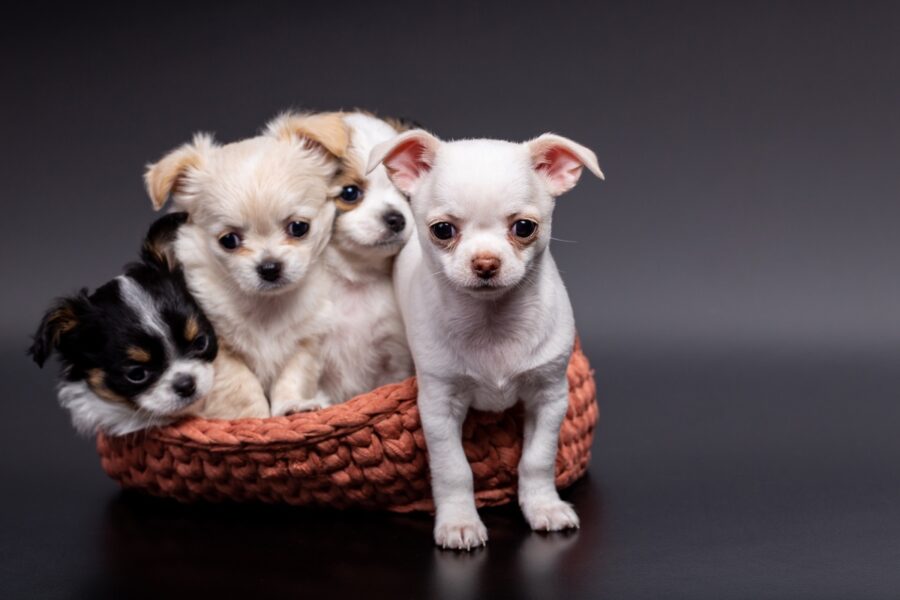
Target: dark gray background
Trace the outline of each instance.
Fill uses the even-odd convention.
[[[900,167],[900,6],[896,3],[757,2],[505,3],[344,3],[188,6],[162,3],[59,8],[37,1],[0,23],[3,228],[0,243],[5,291],[0,298],[3,404],[0,426],[0,586],[25,597],[87,597],[186,590],[366,593],[396,597],[670,597],[888,598],[900,596],[900,372]],[[431,552],[427,518],[309,513],[266,507],[181,507],[122,494],[100,472],[89,442],[77,439],[53,400],[51,372],[40,372],[22,356],[30,334],[51,297],[107,281],[132,257],[153,214],[142,187],[143,165],[204,129],[226,142],[251,135],[283,108],[337,109],[358,106],[415,118],[445,138],[488,136],[522,140],[550,130],[594,148],[608,179],[601,183],[588,176],[556,208],[553,251],[567,282],[586,349],[598,373],[602,412],[591,476],[568,494],[583,514],[584,530],[567,538],[530,536],[514,509],[487,512],[492,547],[473,558]]]

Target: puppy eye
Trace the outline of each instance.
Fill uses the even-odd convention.
[[[455,237],[457,231],[455,226],[448,222],[438,222],[431,225],[430,229],[433,236],[439,240],[445,241]]]
[[[534,234],[537,228],[537,223],[533,221],[524,219],[515,222],[511,228],[512,232],[516,237],[523,238],[529,238]]]
[[[287,229],[287,233],[291,236],[296,238],[300,238],[306,235],[309,229],[309,223],[302,221],[295,221],[288,224]]]
[[[351,203],[358,202],[356,201],[360,200],[363,194],[362,190],[357,186],[353,185],[343,186],[340,197],[344,202]]]
[[[125,374],[126,379],[132,383],[137,384],[145,383],[149,375],[145,368],[138,366],[133,366],[126,369]]]
[[[209,340],[207,336],[203,334],[200,334],[196,336],[191,345],[191,350],[198,353],[202,353],[208,348],[209,344]]]
[[[220,245],[227,250],[233,250],[239,247],[242,241],[240,236],[237,233],[231,232],[223,235],[218,239]]]

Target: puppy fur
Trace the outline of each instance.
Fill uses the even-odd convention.
[[[154,207],[160,209],[170,196],[175,207],[191,215],[175,241],[175,257],[183,265],[188,286],[214,325],[222,348],[216,362],[216,381],[211,395],[214,411],[203,416],[229,418],[278,416],[328,405],[329,399],[318,387],[322,366],[320,343],[330,321],[331,305],[324,287],[320,257],[330,240],[335,212],[335,178],[350,140],[347,128],[340,116],[285,113],[269,123],[264,135],[225,145],[216,144],[209,135],[197,134],[191,142],[171,152],[148,168],[144,178]]]
[[[518,468],[519,503],[530,526],[537,530],[558,530],[579,526],[574,510],[559,498],[553,478],[559,431],[568,406],[567,366],[575,335],[572,309],[562,281],[548,249],[555,198],[577,184],[583,166],[602,178],[594,152],[565,138],[548,133],[523,144],[488,139],[444,142],[418,129],[375,147],[369,160],[370,170],[382,162],[395,185],[411,198],[415,232],[395,264],[395,287],[418,376],[418,404],[428,447],[436,511],[435,542],[442,547],[467,549],[484,544],[488,534],[475,509],[471,471],[461,444],[461,428],[469,408],[500,412],[521,401],[525,409],[523,453]]]
[[[40,367],[54,351],[61,357],[62,377],[58,392],[60,404],[70,412],[73,424],[80,433],[88,435],[101,431],[111,435],[122,435],[153,426],[162,425],[184,415],[198,414],[213,383],[213,361],[217,352],[216,337],[211,325],[189,294],[181,270],[173,265],[168,250],[172,237],[185,218],[185,214],[171,214],[157,221],[150,229],[142,251],[142,262],[129,265],[124,274],[88,294],[86,290],[77,295],[59,300],[44,316],[29,352]]]
[[[323,254],[324,271],[334,308],[331,330],[322,342],[323,371],[320,386],[334,404],[388,383],[400,381],[412,375],[412,362],[392,285],[392,269],[395,256],[408,240],[413,224],[408,201],[390,181],[383,166],[365,175],[365,167],[369,154],[376,145],[394,138],[399,133],[395,126],[368,113],[354,112],[341,115],[350,130],[351,141],[343,160],[342,172],[339,178],[341,191],[335,201],[338,210],[331,241]]]

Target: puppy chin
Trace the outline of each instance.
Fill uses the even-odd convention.
[[[515,284],[505,284],[495,283],[488,281],[475,280],[475,281],[468,280],[455,285],[460,291],[473,298],[481,300],[494,300],[499,299],[515,287]]]
[[[343,243],[351,249],[368,255],[391,256],[396,255],[403,247],[408,240],[408,237],[400,234],[388,234],[375,239],[361,239],[352,235],[343,236]]]
[[[280,295],[295,289],[303,279],[304,272],[297,276],[284,276],[278,280],[270,282],[254,276],[248,280],[246,279],[235,280],[239,288],[245,295],[250,296],[272,297]]]
[[[296,286],[296,281],[285,280],[273,282],[260,281],[257,286],[253,291],[253,293],[263,296],[276,296],[284,293],[292,289]]]

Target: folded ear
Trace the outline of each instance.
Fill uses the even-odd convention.
[[[372,172],[379,164],[384,164],[390,179],[399,190],[408,195],[412,195],[420,182],[422,177],[433,168],[437,150],[441,143],[439,139],[424,130],[416,129],[402,134],[394,139],[382,143],[374,147],[370,154],[366,173]]]
[[[39,367],[43,367],[44,363],[54,350],[58,349],[61,339],[77,327],[89,303],[85,289],[77,296],[58,300],[45,314],[33,338],[33,342],[28,352]]]
[[[179,228],[188,220],[188,212],[174,212],[165,215],[154,222],[150,227],[143,243],[141,251],[141,257],[144,263],[166,271],[174,271],[176,267],[176,262],[173,245]]]
[[[530,153],[533,168],[546,182],[551,195],[555,197],[561,195],[575,186],[580,177],[582,168],[586,167],[601,180],[605,178],[599,167],[596,156],[591,150],[564,137],[553,134],[547,133],[526,143]]]
[[[343,158],[346,154],[350,143],[350,131],[343,119],[341,113],[321,113],[313,114],[286,112],[278,116],[267,124],[266,129],[267,134],[283,140],[298,140],[302,142],[308,147],[323,151],[339,159]]]
[[[169,197],[175,194],[190,176],[192,172],[201,169],[215,144],[211,135],[198,132],[194,137],[191,143],[186,144],[170,152],[156,163],[148,165],[144,175],[145,185],[155,210],[161,209]]]

